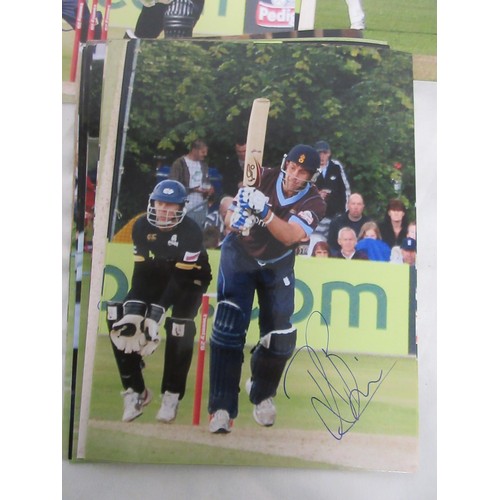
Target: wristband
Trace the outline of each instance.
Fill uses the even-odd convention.
[[[273,219],[275,215],[274,212],[270,211],[270,215],[271,214],[267,220],[265,221],[264,221],[267,227],[268,224],[269,226],[269,224]]]

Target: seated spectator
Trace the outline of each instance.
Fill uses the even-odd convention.
[[[318,241],[313,247],[311,255],[314,257],[326,258],[331,257],[331,251],[329,246],[327,242],[325,241]]]
[[[406,237],[403,241],[401,245],[401,250],[403,263],[413,266],[416,264],[416,252],[417,248],[416,244],[416,240],[410,237]]]
[[[368,254],[369,260],[376,261],[383,261],[387,262],[390,260],[391,250],[389,246],[385,242],[381,240],[381,235],[377,223],[373,221],[368,221],[361,228],[358,242],[356,246],[356,250],[361,250]]]
[[[358,241],[364,238],[368,238],[380,240],[382,239],[380,231],[378,224],[374,221],[368,221],[362,225],[358,235]]]
[[[337,258],[341,258],[349,260],[369,260],[368,255],[364,251],[360,250],[356,250],[357,238],[356,233],[353,228],[348,227],[344,227],[339,230],[338,237],[338,243],[341,249],[332,252],[332,257]]]
[[[382,238],[391,248],[395,246],[400,246],[407,233],[408,223],[406,215],[406,208],[402,201],[398,199],[393,199],[389,201],[384,219],[379,225]]]
[[[332,250],[339,250],[338,237],[339,230],[344,227],[349,227],[354,230],[357,237],[363,224],[370,220],[363,212],[365,208],[363,197],[358,193],[353,193],[348,197],[347,212],[332,219],[329,229],[327,241]]]

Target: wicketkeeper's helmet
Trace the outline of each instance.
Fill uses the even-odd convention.
[[[147,213],[147,219],[149,223],[158,228],[171,228],[176,226],[182,221],[186,213],[185,204],[187,200],[187,193],[185,188],[180,182],[172,180],[164,180],[157,184],[154,189],[149,198]],[[179,205],[179,210],[173,211],[173,214],[169,212],[166,218],[164,213],[160,218],[155,206],[155,201],[160,201],[166,203],[170,203]]]

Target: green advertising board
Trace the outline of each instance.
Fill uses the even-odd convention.
[[[410,289],[410,269],[408,265],[366,261],[348,261],[341,259],[322,259],[304,256],[297,256],[295,268],[296,281],[295,310],[292,321],[298,332],[297,347],[308,345],[312,348],[338,352],[368,353],[390,355],[405,355],[409,353],[410,328],[412,311],[409,298],[414,291]],[[123,299],[128,290],[133,268],[132,245],[120,243],[107,244],[99,333],[107,333],[104,310],[107,301]],[[210,303],[210,319],[207,337],[210,338],[210,327],[216,305],[216,278],[220,254],[219,250],[208,250],[214,277],[207,293],[213,294]],[[247,337],[248,344],[256,344],[258,340],[258,305],[256,300]]]

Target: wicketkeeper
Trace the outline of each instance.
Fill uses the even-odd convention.
[[[186,191],[183,185],[174,180],[164,180],[156,186],[150,196],[146,215],[139,218],[134,225],[132,235],[134,246],[134,265],[131,287],[122,303],[108,303],[107,317],[113,349],[123,387],[124,407],[122,421],[131,421],[143,414],[143,409],[151,400],[151,391],[147,388],[143,377],[144,357],[154,353],[160,342],[160,329],[164,321],[166,340],[163,375],[161,384],[162,402],[156,417],[161,422],[171,422],[175,419],[179,403],[184,396],[187,378],[191,363],[196,332],[195,318],[201,305],[202,295],[207,289],[212,277],[208,257],[202,242],[202,231],[196,223],[185,216]],[[171,315],[166,317],[170,307]]]

